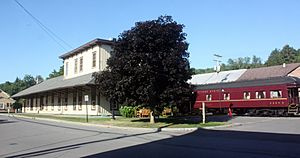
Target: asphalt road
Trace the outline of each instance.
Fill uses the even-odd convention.
[[[226,128],[219,128],[212,130],[181,131],[165,132],[161,132],[146,130],[126,129],[104,128],[45,121],[11,117],[0,115],[0,157],[100,157],[106,158],[115,157],[141,158],[154,157],[228,157],[232,158],[237,157],[249,157],[253,158],[257,157],[268,158],[281,157],[300,158],[300,118],[256,118],[240,117],[229,120],[234,123],[243,125]]]

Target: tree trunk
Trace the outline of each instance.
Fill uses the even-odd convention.
[[[150,113],[150,122],[151,124],[155,123],[155,119],[153,109]]]

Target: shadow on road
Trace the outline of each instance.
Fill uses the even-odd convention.
[[[87,156],[88,158],[95,157],[107,157],[111,158],[126,157],[133,158],[168,157],[176,158],[179,157],[223,157],[221,158],[246,157],[252,158],[254,157],[269,158],[279,157],[298,158],[300,154],[300,151],[298,147],[300,143],[300,135],[267,133],[251,132],[230,131],[214,130],[207,130],[201,129],[189,134],[153,142],[135,146],[119,149]]]
[[[3,124],[11,123],[15,123],[17,121],[11,121],[0,119],[0,125]]]

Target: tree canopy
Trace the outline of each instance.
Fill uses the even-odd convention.
[[[289,64],[287,63],[291,63],[300,62],[300,49],[297,50],[292,47],[288,46],[290,45],[286,45],[280,50],[281,49],[276,49],[272,51],[268,58],[268,59],[265,64],[265,65],[269,66],[276,65],[280,65],[284,63]]]
[[[287,63],[285,64],[300,62],[300,49],[297,50],[292,47],[288,45],[284,45],[282,49],[274,49],[270,54],[266,62],[262,62],[261,58],[254,55],[253,54],[252,58],[248,57],[240,57],[236,59],[228,59],[227,63],[222,65],[221,67],[222,71],[240,69],[245,69],[261,67],[278,65],[282,65],[283,63]],[[212,68],[200,69],[192,68],[194,74],[200,74],[205,73],[214,72],[214,69]]]
[[[10,82],[8,81],[2,84],[0,84],[0,89],[1,89],[10,95],[13,95],[27,88],[36,84],[36,81],[34,77],[30,75],[25,75],[23,79],[19,79],[18,76],[14,82]]]
[[[54,69],[49,75],[47,78],[48,79],[54,78],[59,76],[63,75],[64,69],[63,65],[59,67],[61,68],[58,70],[58,71]]]
[[[162,16],[155,20],[141,22],[137,22],[131,29],[123,32],[115,42],[114,48],[111,56],[107,62],[108,66],[106,71],[94,74],[101,93],[109,99],[114,101],[120,105],[125,104],[133,106],[140,105],[146,106],[154,110],[158,110],[167,105],[182,107],[189,99],[191,92],[189,85],[186,81],[191,78],[191,72],[188,59],[189,55],[187,51],[188,47],[188,43],[186,41],[186,35],[183,31],[184,25],[176,23],[170,16]]]

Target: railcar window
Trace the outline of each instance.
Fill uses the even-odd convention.
[[[266,98],[266,92],[264,91],[259,91],[257,92],[256,93],[256,98],[259,99]]]
[[[211,94],[207,94],[206,96],[206,100],[209,101],[213,100],[212,99],[212,95]]]
[[[230,94],[228,93],[224,93],[224,100],[230,100]]]
[[[282,96],[282,91],[280,90],[272,90],[274,91],[270,91],[270,97],[273,98],[281,98]]]
[[[250,92],[244,92],[244,99],[250,99]]]

